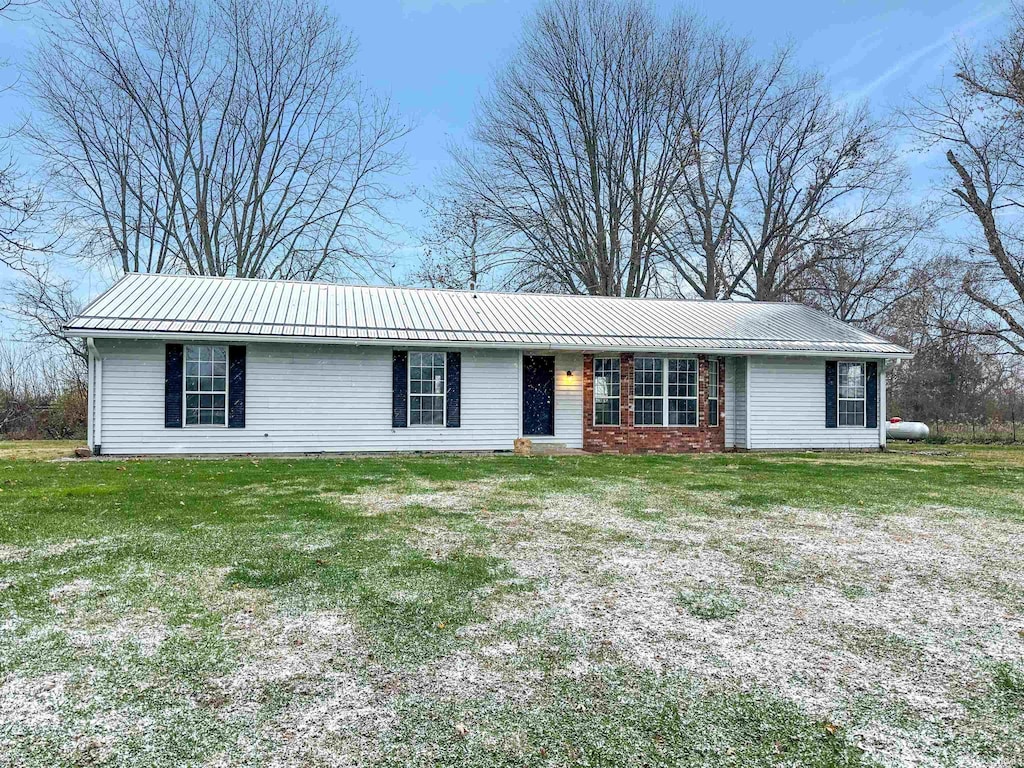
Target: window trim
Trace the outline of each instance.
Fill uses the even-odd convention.
[[[447,428],[447,394],[448,386],[447,353],[439,350],[408,350],[407,358],[406,384],[407,388],[406,399],[406,420],[407,428]],[[412,358],[413,354],[437,354],[441,355],[443,363],[442,367],[443,373],[442,391],[441,395],[442,403],[442,424],[413,424],[411,404],[414,396],[423,398],[422,394],[414,395],[411,386]],[[430,397],[437,397],[437,395],[426,395]]]
[[[634,355],[633,364],[632,398],[633,428],[663,428],[667,419],[667,405],[666,398],[667,388],[666,373],[667,367],[666,358],[648,354],[646,355]],[[662,392],[660,396],[638,397],[636,391],[637,359],[653,359],[661,362]],[[662,400],[662,422],[658,424],[638,424],[636,419],[637,409],[637,400]]]
[[[633,391],[633,427],[638,429],[661,428],[695,429],[701,427],[700,410],[700,357],[674,355],[662,356],[643,354],[634,356],[632,391]],[[668,377],[669,360],[682,360],[693,361],[696,366],[696,392],[693,398],[670,397]],[[662,383],[662,396],[658,397],[643,397],[639,398],[635,395],[636,373],[636,361],[639,358],[655,359],[661,361]],[[669,400],[691,400],[696,400],[696,422],[692,424],[669,424]],[[637,399],[650,400],[662,399],[662,422],[658,424],[636,424],[636,403]]]
[[[836,365],[836,427],[842,429],[865,429],[867,424],[867,375],[866,362],[859,360],[837,360]],[[843,365],[857,365],[861,368],[864,394],[862,398],[841,397],[841,370]],[[842,401],[859,402],[863,403],[861,424],[841,424],[841,405]]]
[[[184,344],[182,351],[182,428],[190,429],[203,428],[227,428],[229,423],[230,403],[230,367],[229,346],[220,344]],[[189,390],[187,386],[188,349],[201,347],[212,348],[223,348],[225,356],[225,382],[223,391],[203,391]],[[187,399],[189,394],[195,395],[210,394],[223,394],[225,399],[224,412],[224,421],[220,423],[201,424],[203,423],[188,424],[188,416]]]
[[[719,395],[720,391],[722,374],[722,364],[720,358],[711,358],[707,358],[708,374],[707,396],[708,412],[707,426],[710,428],[716,428],[720,426],[721,413],[720,408],[720,399]],[[711,383],[711,374],[712,368],[714,368],[716,381],[713,389]],[[712,424],[712,413],[714,413],[714,421]],[[714,412],[711,405],[714,401]]]
[[[592,393],[592,426],[595,428],[618,428],[622,426],[621,407],[622,409],[622,365],[621,356],[609,355],[595,356],[593,359],[593,381],[594,381]],[[618,400],[618,407],[615,411],[616,415],[616,420],[614,424],[598,424],[596,420],[597,412],[596,390],[597,372],[597,364],[598,360],[614,361],[618,363],[619,385],[619,395],[613,399]]]

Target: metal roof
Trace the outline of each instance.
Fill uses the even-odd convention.
[[[162,337],[257,337],[271,341],[302,341],[405,344],[441,343],[452,346],[497,346],[558,349],[792,353],[907,356],[909,351],[800,304],[641,299],[535,294],[519,294],[340,285],[320,283],[174,275],[129,274],[88,305],[65,329],[69,336]]]

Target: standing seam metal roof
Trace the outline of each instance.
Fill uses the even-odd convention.
[[[772,351],[867,354],[907,356],[908,350],[800,304],[646,299],[456,291],[174,275],[127,274],[66,325],[67,335],[85,336],[210,335],[387,342],[435,342],[468,346],[475,344],[574,349]]]

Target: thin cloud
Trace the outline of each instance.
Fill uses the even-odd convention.
[[[861,101],[923,60],[941,50],[949,48],[956,38],[998,16],[1005,13],[1007,6],[1006,2],[1001,2],[955,27],[932,42],[917,49],[898,60],[879,75],[860,88],[848,94],[847,99],[852,102]]]

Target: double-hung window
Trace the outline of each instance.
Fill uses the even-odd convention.
[[[186,426],[227,426],[227,346],[187,345],[185,349],[185,383],[184,390]]]
[[[838,423],[840,427],[865,427],[866,399],[866,388],[865,365],[859,362],[838,362]]]
[[[717,359],[713,358],[708,360],[708,426],[716,428],[719,424],[719,382],[720,368],[721,362]]]
[[[669,425],[676,426],[696,426],[698,422],[697,414],[698,368],[697,359],[685,359],[667,358],[668,372],[668,407]]]
[[[638,426],[655,426],[664,424],[664,359],[649,357],[635,357],[634,362],[634,424]]]
[[[408,364],[409,376],[409,418],[408,422],[410,426],[445,426],[446,372],[446,355],[441,352],[426,352],[410,351]]]
[[[620,424],[620,398],[621,394],[620,385],[620,360],[617,356],[612,358],[594,358],[594,425],[599,426],[615,426]]]
[[[639,426],[696,426],[698,422],[698,364],[696,359],[681,358],[636,357],[634,363],[634,425]]]

